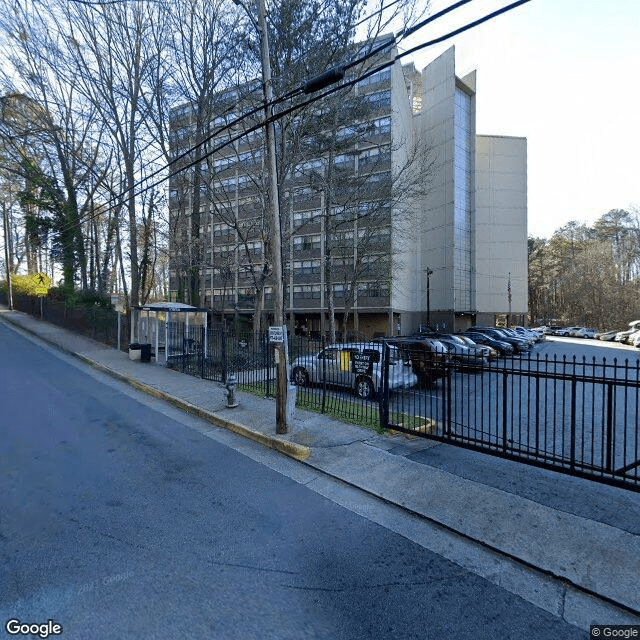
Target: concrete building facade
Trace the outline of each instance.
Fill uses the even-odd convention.
[[[455,72],[455,52],[452,47],[419,73],[412,64],[404,67],[398,62],[356,84],[345,101],[353,105],[353,119],[348,116],[331,132],[333,143],[318,150],[310,138],[307,156],[299,158],[280,184],[283,225],[285,309],[293,332],[326,333],[331,325],[328,314],[332,309],[337,329],[366,336],[413,333],[428,324],[452,331],[477,323],[495,324],[508,316],[521,323],[527,312],[526,139],[475,135],[476,72],[459,79]],[[198,229],[191,214],[194,196],[190,183],[174,178],[170,196],[172,220],[180,220],[171,251],[172,296],[181,297],[177,266],[195,233],[203,252],[196,270],[201,293],[200,302],[225,319],[243,320],[263,308],[268,323],[273,274],[255,286],[264,262],[265,238],[260,235],[263,212],[261,135],[257,132],[206,159],[199,189]],[[174,121],[174,139],[188,142],[188,110],[182,108]],[[429,172],[407,187],[401,182],[409,167],[427,167]],[[424,149],[431,161],[416,164],[415,149]]]

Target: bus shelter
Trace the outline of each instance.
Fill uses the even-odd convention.
[[[131,329],[130,342],[149,345],[155,358],[156,363],[166,366],[171,359],[190,353],[195,343],[200,343],[203,336],[204,340],[203,349],[207,353],[207,309],[174,302],[157,302],[131,308]]]

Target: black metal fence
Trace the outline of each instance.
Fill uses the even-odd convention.
[[[239,334],[235,335],[219,330],[205,329],[203,325],[189,326],[181,322],[173,322],[168,325],[167,340],[171,346],[168,366],[183,373],[223,383],[231,373],[235,374],[242,389],[261,393],[268,396],[273,395],[275,382],[275,365],[268,341],[268,334]]]
[[[76,332],[113,347],[117,347],[118,323],[120,319],[121,343],[121,348],[126,349],[128,344],[129,330],[128,317],[123,314],[119,315],[112,309],[107,309],[99,305],[88,305],[84,304],[72,305],[45,297],[17,294],[13,292],[13,305],[15,309]],[[8,304],[6,291],[0,290],[0,302]]]
[[[523,355],[479,364],[472,369],[451,362],[448,374],[429,390],[401,389],[389,396],[389,410],[382,412],[384,426],[571,474],[590,478],[640,491],[640,362],[566,359]],[[393,421],[393,411],[424,418],[425,428],[420,429]]]
[[[322,340],[292,337],[288,344],[292,383],[296,386],[297,406],[380,430],[392,429],[640,491],[640,362],[546,358],[535,354],[491,360],[467,361],[411,344],[376,342],[331,345]],[[183,344],[183,351],[169,365],[188,374],[223,382],[232,372],[238,380],[239,389],[267,396],[275,396],[276,366],[268,335],[231,335],[198,327],[189,330],[177,324],[170,331],[174,344]]]
[[[330,345],[325,340],[295,336],[288,341],[291,381],[296,386],[298,407],[318,411],[340,419],[381,430],[392,429],[640,491],[640,361],[558,359],[527,354],[495,360],[467,360],[450,351],[446,356],[426,346],[427,342],[397,340]],[[236,375],[239,389],[266,396],[276,395],[276,369],[274,351],[267,334],[236,334],[173,322],[168,328],[167,341],[171,346],[168,366],[188,374],[224,383],[230,373]],[[44,319],[116,346],[117,315],[97,307],[72,309],[45,299],[42,310]],[[15,308],[40,316],[38,298],[14,296]],[[126,349],[128,328],[122,326],[122,342]]]

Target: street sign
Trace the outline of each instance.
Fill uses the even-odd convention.
[[[32,281],[34,285],[34,293],[39,296],[46,296],[50,287],[51,283],[51,279],[44,273],[37,273],[32,277]]]
[[[270,326],[269,329],[269,341],[275,343],[284,343],[284,326]]]

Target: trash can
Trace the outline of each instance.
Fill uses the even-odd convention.
[[[140,345],[141,349],[141,353],[140,358],[141,362],[146,362],[146,363],[150,362],[151,358],[151,343],[144,343]]]
[[[129,343],[129,356],[130,360],[141,360],[141,345],[138,343]]]

